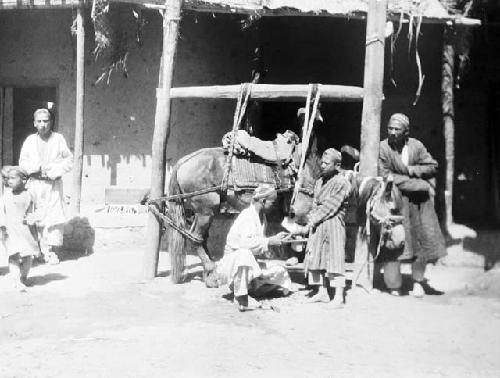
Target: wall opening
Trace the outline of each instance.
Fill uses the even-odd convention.
[[[14,164],[18,164],[19,156],[22,145],[27,136],[35,132],[33,124],[33,114],[36,109],[41,108],[49,108],[55,116],[55,108],[57,93],[57,89],[54,85],[49,87],[43,86],[35,87],[13,88],[13,138],[12,145]],[[56,118],[54,124],[54,129],[58,128]]]

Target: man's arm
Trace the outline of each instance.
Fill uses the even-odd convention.
[[[311,228],[317,227],[319,224],[335,215],[338,211],[340,207],[349,195],[350,191],[350,183],[346,180],[342,180],[342,181],[334,184],[330,192],[330,195],[320,204],[313,208],[307,217],[309,218],[308,225]]]
[[[429,191],[431,187],[428,182],[420,178],[410,176],[410,166],[408,169],[398,166],[398,170],[396,173],[392,168],[392,166],[390,162],[390,158],[384,149],[381,144],[379,156],[378,172],[380,176],[385,177],[392,175],[394,182],[402,192],[425,192]],[[408,174],[404,174],[402,170],[406,170]]]
[[[421,142],[418,142],[416,149],[416,161],[414,165],[408,166],[409,176],[416,178],[427,179],[435,177],[437,173],[438,165],[437,161],[434,159]]]
[[[248,249],[255,255],[259,255],[265,253],[268,249],[269,239],[258,235],[252,226],[253,222],[249,219],[246,212],[244,210],[236,219],[231,227],[226,240],[226,244],[233,249]]]
[[[61,134],[56,148],[59,150],[58,159],[54,162],[50,164],[45,173],[52,181],[61,177],[72,169],[73,159],[73,155],[69,149],[65,140]]]
[[[28,137],[23,143],[20,154],[19,161],[19,166],[23,168],[29,175],[40,172],[41,167],[38,161],[33,155],[36,148],[32,142],[31,136]]]

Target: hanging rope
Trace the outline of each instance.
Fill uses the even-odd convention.
[[[232,168],[232,158],[234,154],[234,146],[236,141],[237,133],[238,129],[239,129],[247,107],[251,91],[251,83],[245,83],[241,84],[236,107],[233,120],[232,137],[230,143],[228,154],[226,161],[226,166],[224,174],[221,185],[222,192],[226,192],[230,173]]]
[[[305,117],[302,132],[301,158],[299,165],[297,180],[292,198],[290,208],[294,203],[302,185],[303,177],[303,172],[304,170],[307,152],[316,116],[320,98],[320,87],[316,84],[309,84],[309,88],[306,102]],[[310,110],[310,105],[314,95],[314,100],[311,112]]]

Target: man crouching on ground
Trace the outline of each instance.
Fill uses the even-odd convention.
[[[276,200],[276,192],[271,185],[262,184],[256,188],[250,206],[241,212],[236,219],[227,236],[223,257],[217,264],[216,271],[207,278],[207,286],[214,287],[220,284],[227,284],[234,295],[234,300],[238,305],[239,311],[244,311],[252,307],[260,307],[258,303],[248,295],[257,295],[277,289],[281,289],[286,296],[291,289],[291,280],[285,268],[280,266],[273,266],[269,268],[261,268],[255,257],[266,254],[270,246],[279,246],[287,234],[282,232],[270,237],[265,237],[266,222],[265,211]]]

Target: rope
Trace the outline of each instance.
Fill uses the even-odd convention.
[[[221,190],[221,186],[213,186],[215,187],[211,187],[192,192],[166,196],[163,196],[156,199],[152,199],[148,201],[147,205],[154,204],[158,204],[161,202],[172,201],[180,199],[184,199],[192,197],[199,195],[206,194],[212,192],[220,191]]]
[[[179,226],[170,218],[165,214],[163,214],[154,206],[150,204],[148,207],[151,212],[160,220],[164,223],[176,230],[187,238],[191,240],[193,242],[197,244],[201,244],[205,241],[201,238],[197,237],[185,229]]]
[[[236,140],[236,135],[239,128],[247,107],[248,102],[251,91],[251,83],[244,83],[240,85],[240,89],[238,97],[237,104],[233,119],[232,137],[230,143],[229,152],[226,161],[226,167],[221,185],[221,188],[223,192],[227,191],[227,187],[230,173],[232,169],[232,158],[234,154],[234,147]]]
[[[295,189],[292,198],[290,206],[293,206],[297,196],[303,180],[303,170],[304,170],[307,152],[309,145],[310,136],[311,136],[318,107],[320,98],[320,90],[318,84],[309,84],[309,88],[307,97],[306,102],[306,106],[304,124],[302,130],[302,153],[299,165],[299,167]],[[314,93],[314,97],[313,108],[310,115],[310,104],[312,101],[312,97]]]

